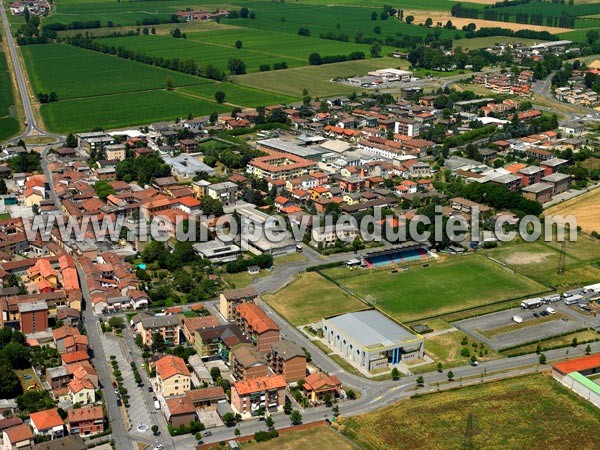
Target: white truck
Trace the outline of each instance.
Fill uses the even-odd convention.
[[[546,310],[549,314],[556,314],[556,310],[555,309],[551,307],[547,307]]]

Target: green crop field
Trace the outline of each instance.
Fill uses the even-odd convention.
[[[10,76],[5,55],[1,50],[0,52],[0,142],[11,137],[18,133],[20,126],[18,121],[15,117],[11,117],[10,107],[14,107],[14,95]]]
[[[200,85],[213,82],[209,80],[135,62],[89,50],[61,44],[25,45],[22,49],[34,93],[55,91],[58,95],[59,100],[148,90],[163,89],[168,78],[172,78],[174,86]]]
[[[195,9],[224,7],[234,9],[245,6],[256,11],[275,10],[284,8],[289,11],[295,7],[300,8],[319,6],[327,6],[333,3],[329,0],[303,0],[299,2],[287,3],[259,1],[241,2],[223,2],[212,0],[170,1],[116,2],[112,0],[57,0],[56,5],[56,13],[45,20],[46,23],[69,23],[75,21],[100,20],[104,27],[109,20],[115,25],[135,25],[140,23],[145,19],[159,18],[167,19],[173,14],[188,8]],[[424,2],[417,0],[402,0],[394,7],[436,10],[449,10],[454,3],[450,0],[431,0]],[[391,4],[386,0],[374,0],[366,6],[363,0],[344,0],[341,4],[355,7],[380,9],[386,4]]]
[[[267,106],[281,104],[289,104],[298,101],[300,97],[295,97],[273,93],[268,91],[251,88],[236,84],[227,83],[216,83],[208,85],[195,86],[178,89],[179,93],[192,95],[212,101],[214,101],[214,96],[216,91],[221,91],[226,93],[225,103],[233,105],[250,107]]]
[[[376,306],[403,322],[413,321],[417,319],[482,305],[506,299],[537,293],[546,290],[543,286],[521,275],[517,275],[497,264],[477,255],[449,258],[442,262],[432,262],[428,268],[413,266],[406,272],[391,273],[391,270],[379,271],[349,272],[346,268],[327,269],[323,272],[363,298],[369,295],[376,297]]]
[[[146,92],[110,95],[63,101],[42,105],[41,114],[48,128],[57,132],[86,131],[97,127],[114,128],[167,120],[173,120],[178,117],[185,118],[190,113],[195,116],[209,115],[214,111],[222,113],[231,109],[225,106],[181,95],[175,91],[156,90]]]

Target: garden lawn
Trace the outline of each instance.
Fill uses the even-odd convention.
[[[64,44],[23,45],[22,49],[34,94],[53,91],[57,93],[59,101],[70,99],[102,95],[164,89],[167,79],[171,78],[175,87],[211,83],[213,81],[172,71],[101,53]]]
[[[263,295],[263,300],[273,308],[293,325],[300,325],[319,321],[324,317],[364,309],[366,305],[337,287],[315,272],[308,272],[303,274],[296,280],[274,294]]]
[[[369,414],[342,418],[341,427],[349,437],[355,439],[365,450],[386,449],[390,450],[426,448],[431,450],[463,448],[469,414],[472,414],[472,448],[507,450],[533,448],[590,450],[600,448],[600,436],[596,431],[600,416],[599,410],[555,381],[548,375],[533,375],[428,395],[404,401]]]
[[[477,255],[470,255],[459,257],[449,258],[442,262],[432,262],[428,268],[413,266],[406,272],[391,273],[391,270],[379,271],[370,271],[350,276],[346,268],[325,270],[324,272],[365,299],[368,294],[375,297],[377,306],[397,319],[404,322],[479,306],[506,299],[537,293],[546,290],[543,286],[523,276],[516,275],[499,265]]]

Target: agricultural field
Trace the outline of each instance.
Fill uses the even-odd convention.
[[[454,47],[460,47],[464,50],[472,50],[481,48],[485,48],[499,44],[504,44],[516,41],[515,37],[501,36],[492,36],[490,37],[482,37],[476,38],[455,40],[453,44]],[[519,38],[518,41],[526,45],[534,45],[545,41],[530,39]]]
[[[213,83],[209,80],[171,71],[92,51],[62,44],[24,45],[22,49],[34,93],[55,91],[58,95],[59,101],[79,98],[164,89],[167,79],[171,78],[175,87]]]
[[[477,255],[448,258],[441,262],[432,262],[428,268],[413,266],[406,272],[391,273],[392,270],[355,272],[351,274],[344,268],[328,269],[323,272],[364,298],[368,295],[375,297],[377,307],[393,316],[401,322],[408,322],[423,318],[487,304],[505,299],[520,297],[544,291],[545,287],[523,276],[514,274],[502,266]]]
[[[585,232],[590,233],[594,231],[600,232],[600,216],[597,212],[596,208],[600,200],[600,189],[596,189],[588,193],[584,194],[548,209],[545,213],[547,215],[574,215],[577,220],[577,225]]]
[[[18,133],[20,126],[17,118],[11,116],[11,107],[14,109],[15,100],[12,82],[5,55],[0,49],[0,142]]]
[[[181,88],[176,91],[182,94],[186,94],[211,101],[215,100],[215,92],[220,91],[224,92],[226,95],[224,103],[234,106],[253,107],[274,105],[281,104],[290,104],[299,101],[299,97],[290,96],[253,88],[226,82],[224,83],[217,83]]]
[[[317,66],[308,66],[280,71],[274,71],[236,76],[234,82],[246,86],[270,91],[290,96],[301,97],[303,89],[308,89],[311,96],[316,97],[340,95],[360,91],[358,88],[331,81],[337,77],[348,77],[361,74],[365,74],[369,71],[384,68],[397,68],[404,69],[408,67],[408,62],[404,60],[400,61],[394,58],[379,58],[357,61],[353,61]]]
[[[343,417],[338,425],[339,429],[366,450],[385,449],[391,450],[425,448],[433,450],[463,447],[468,417],[472,413],[472,438],[473,448],[497,449],[501,450],[533,448],[593,450],[600,447],[600,437],[596,431],[600,415],[599,410],[552,379],[549,375],[538,374],[490,383],[409,399],[372,413],[354,417]]]
[[[190,113],[195,117],[208,115],[215,111],[222,113],[231,110],[226,106],[181,95],[175,91],[155,90],[141,93],[130,93],[93,97],[55,102],[41,106],[41,115],[47,127],[52,131],[66,133],[74,131],[89,131],[96,127],[103,127],[109,129],[167,120],[172,120],[178,117],[187,117]]]
[[[291,323],[296,326],[320,321],[323,317],[338,314],[364,309],[366,305],[337,287],[315,272],[308,272],[303,274],[296,280],[274,294],[262,295],[263,300]]]

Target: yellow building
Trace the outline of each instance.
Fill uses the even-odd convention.
[[[156,362],[156,372],[157,386],[164,397],[179,395],[183,395],[191,389],[191,374],[183,359],[172,355],[167,355]]]

